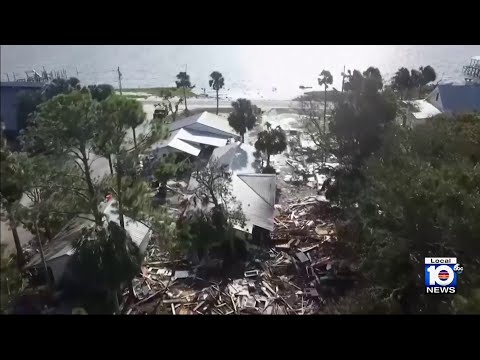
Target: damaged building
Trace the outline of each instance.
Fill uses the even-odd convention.
[[[168,138],[152,146],[152,155],[157,159],[172,153],[182,153],[197,157],[204,151],[211,153],[213,149],[227,145],[233,139],[238,139],[239,135],[232,129],[226,119],[217,115],[204,111],[204,112],[190,116],[186,118],[178,120],[168,125],[170,133]]]
[[[254,155],[256,151],[253,146],[243,143],[236,143],[220,147],[214,150],[210,159],[210,164],[216,163],[222,170],[231,174],[231,192],[233,196],[240,205],[246,218],[246,226],[242,228],[240,226],[236,226],[240,236],[246,236],[259,242],[268,237],[274,226],[274,219],[276,187],[276,174],[259,174],[260,163]],[[192,193],[198,185],[193,175],[187,188]]]
[[[64,283],[69,281],[71,275],[68,270],[72,257],[75,252],[73,244],[81,236],[83,229],[94,226],[95,224],[93,216],[89,214],[84,214],[73,219],[67,223],[64,227],[50,242],[45,245],[43,249],[48,271],[48,275],[55,287],[61,287]],[[124,216],[125,225],[125,229],[130,236],[132,240],[139,248],[141,255],[145,253],[148,244],[151,236],[151,231],[147,226],[135,221],[128,217]],[[119,216],[115,207],[115,200],[109,199],[99,205],[100,210],[104,215],[104,219],[106,223],[112,221],[120,225]],[[31,259],[25,268],[33,274],[39,274],[44,280],[44,267],[41,260],[41,256],[38,252]]]

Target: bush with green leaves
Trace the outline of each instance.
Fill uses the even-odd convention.
[[[75,252],[72,259],[71,272],[74,278],[83,287],[94,291],[99,290],[108,289],[113,301],[116,313],[118,313],[118,303],[117,294],[123,284],[130,282],[139,271],[142,259],[138,246],[132,240],[129,234],[124,229],[114,222],[110,221],[106,227],[101,227],[97,226],[83,229],[82,236],[74,242],[74,246]]]
[[[5,254],[5,246],[3,243],[1,247],[0,276],[0,284],[1,288],[0,293],[0,312],[5,313],[7,312],[15,299],[17,295],[21,294],[25,287],[27,282],[18,269],[14,257],[7,257]]]
[[[457,257],[467,270],[460,277],[459,294],[468,300],[474,294],[469,291],[480,285],[474,275],[480,268],[480,221],[480,149],[479,144],[480,116],[470,114],[453,118],[443,117],[432,120],[412,131],[406,130],[395,125],[386,132],[383,146],[366,163],[362,171],[365,178],[363,189],[359,193],[356,205],[347,209],[348,217],[360,225],[357,242],[351,244],[362,262],[363,272],[371,285],[381,289],[381,297],[393,299],[398,306],[395,311],[406,313],[425,313],[452,312],[452,295],[424,296],[423,263],[424,257],[433,256]]]
[[[245,248],[242,243],[244,238],[238,236],[235,227],[245,227],[246,220],[240,205],[232,194],[231,183],[231,174],[223,170],[217,162],[213,161],[192,175],[198,184],[195,189],[194,194],[186,204],[186,209],[180,217],[177,223],[178,233],[178,245],[187,253],[193,254],[199,258],[208,258],[211,254],[221,257],[227,266],[239,256],[239,250]]]

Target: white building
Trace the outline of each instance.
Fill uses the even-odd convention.
[[[194,156],[198,156],[203,149],[209,147],[219,147],[224,146],[232,139],[238,139],[239,135],[232,129],[225,118],[219,116],[205,111],[205,112],[193,115],[187,118],[181,119],[169,124],[170,136],[166,139],[152,146],[153,153],[154,157],[165,156],[170,153],[175,153],[182,152]]]

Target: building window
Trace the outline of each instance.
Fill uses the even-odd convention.
[[[438,101],[439,97],[439,92],[437,92],[436,97],[436,101]]]

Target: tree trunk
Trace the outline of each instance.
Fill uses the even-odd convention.
[[[109,166],[111,174],[112,175],[114,174],[112,161],[110,153],[107,158],[109,163]]]
[[[48,217],[46,221],[45,219],[45,235],[49,241],[52,240],[52,234],[48,221]]]
[[[25,261],[24,255],[22,249],[19,238],[17,230],[17,226],[14,217],[10,214],[9,220],[12,233],[13,236],[16,249],[17,257],[17,265],[19,269],[23,265]]]
[[[136,134],[135,127],[132,127],[133,134],[134,146],[135,150],[137,149]]]
[[[185,110],[188,111],[187,103],[186,92],[185,87],[183,87],[184,98],[185,104]]]
[[[219,207],[219,204],[212,187],[210,187],[209,190],[210,194],[212,198],[212,202],[214,203],[214,207],[217,208]]]
[[[241,143],[244,143],[244,133],[241,133]]]
[[[269,168],[270,164],[270,154],[267,154],[267,163],[266,167]]]
[[[326,137],[326,120],[327,102],[327,87],[325,84],[325,90],[324,107],[324,118],[323,129],[324,137]],[[324,145],[324,164],[326,161],[326,148]]]
[[[325,93],[324,102],[324,118],[323,129],[324,135],[326,132],[326,117],[327,101],[327,89],[325,85],[325,90],[324,95]]]
[[[44,253],[40,235],[38,228],[38,219],[34,224],[36,232],[38,243],[41,259],[44,269],[47,282],[47,287],[49,291],[52,291],[53,289],[52,283],[48,269],[48,268]]]
[[[420,100],[421,96],[421,88],[422,88],[420,84],[419,88],[418,97]]]
[[[117,291],[116,292],[115,290],[111,292],[111,294],[113,297],[114,313],[115,314],[120,314],[120,308],[118,300],[118,296]]]
[[[85,149],[81,149],[82,158],[83,166],[84,164],[85,177],[90,197],[91,209],[95,219],[96,224],[101,226],[103,223],[101,214],[99,213],[97,201],[96,194],[91,177],[90,168],[90,164],[89,166],[88,160]]]
[[[129,281],[128,284],[129,296],[133,303],[134,302],[136,301],[135,291],[134,293],[133,285],[133,281]]]
[[[117,197],[118,207],[120,226],[121,224],[122,229],[125,229],[123,209],[122,193],[121,182],[122,172],[120,166],[117,165],[117,177],[116,175],[117,183]]]
[[[122,183],[121,183],[123,171],[122,166],[122,164],[119,164],[117,159],[117,177],[116,175],[117,183],[117,197],[119,217],[119,220],[121,228],[125,230],[124,213],[123,209],[123,205],[122,194],[123,196],[122,187]],[[135,294],[134,294],[132,281],[131,280],[128,284],[129,294],[130,292],[130,298],[135,301]],[[118,300],[117,296],[115,296],[117,305],[115,306],[118,306]],[[117,313],[119,313],[119,309],[116,309]]]
[[[216,98],[217,104],[216,115],[218,115],[219,107],[219,103],[218,88],[216,91]]]

